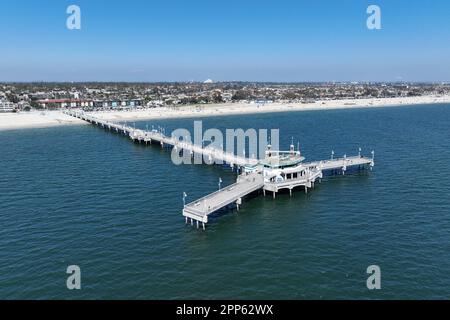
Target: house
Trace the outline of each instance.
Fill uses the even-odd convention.
[[[230,102],[232,101],[233,93],[229,92],[223,92],[221,95],[222,98],[224,102]]]

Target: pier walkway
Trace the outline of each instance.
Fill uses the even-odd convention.
[[[236,166],[241,167],[258,165],[259,161],[256,159],[238,156],[220,149],[207,146],[206,147],[189,142],[179,140],[173,137],[168,137],[161,132],[156,130],[151,130],[151,131],[139,129],[123,124],[116,123],[91,116],[83,112],[77,111],[67,111],[66,114],[75,117],[106,129],[127,135],[132,140],[141,143],[159,143],[162,147],[166,146],[170,146],[179,150],[184,150],[193,154],[202,155],[204,160],[210,164],[217,163],[228,163],[231,167]]]
[[[200,221],[203,225],[203,229],[208,220],[208,216],[218,210],[230,204],[236,203],[238,210],[244,196],[245,196],[264,187],[264,181],[262,173],[254,173],[247,175],[242,175],[237,178],[237,182],[231,185],[186,205],[183,210],[183,214],[186,218],[186,223],[188,218],[190,218],[192,224],[192,219],[197,221],[197,226]]]
[[[320,168],[321,171],[334,170],[340,169],[345,174],[347,168],[358,166],[371,165],[373,162],[373,158],[363,157],[359,155],[359,156],[346,157],[334,159],[320,161],[305,163],[302,165],[312,168]]]

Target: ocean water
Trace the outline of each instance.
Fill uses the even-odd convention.
[[[308,160],[326,159],[334,149],[337,156],[357,154],[359,146],[367,156],[373,148],[376,153],[376,166],[372,172],[328,178],[306,195],[303,191],[280,194],[276,198],[259,196],[245,200],[239,213],[229,211],[214,218],[205,232],[184,224],[181,213],[183,191],[190,201],[216,190],[219,176],[225,186],[232,183],[237,175],[228,168],[202,165],[173,165],[168,151],[155,146],[137,146],[124,137],[92,126],[77,126],[0,132],[0,299],[414,299],[450,298],[450,105],[300,112],[203,118],[203,128],[279,128],[282,146],[288,146],[293,135]],[[69,291],[66,287],[68,265],[80,265],[82,290]],[[366,286],[368,265],[380,265],[382,290],[369,291]],[[194,119],[151,121],[166,128],[166,132],[179,127],[192,129]],[[135,124],[145,128],[146,121]]]

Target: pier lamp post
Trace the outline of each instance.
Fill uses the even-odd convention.
[[[359,146],[359,153],[358,154],[360,158],[361,156],[361,152],[362,150]]]
[[[335,155],[334,150],[332,150],[331,155],[331,160],[335,159],[334,158],[334,153]]]
[[[184,191],[183,194],[183,207],[187,206],[186,205],[186,199],[187,195]]]
[[[370,170],[372,171],[375,164],[374,161],[375,152],[373,149],[371,153],[372,155],[372,160],[370,166]]]
[[[219,185],[219,192],[221,190],[221,186],[222,180],[223,179],[219,178],[218,187]]]

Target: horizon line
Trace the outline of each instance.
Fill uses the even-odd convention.
[[[203,84],[208,85],[237,83],[260,84],[450,84],[450,81],[428,81],[424,80],[416,81],[413,80],[409,81],[404,80],[388,81],[374,81],[362,80],[358,81],[354,80],[350,81],[255,81],[241,80],[219,81],[214,81],[210,83],[202,81],[184,81],[180,80],[172,81],[93,81],[87,80],[85,81],[0,81],[0,84],[89,84],[161,84]]]

